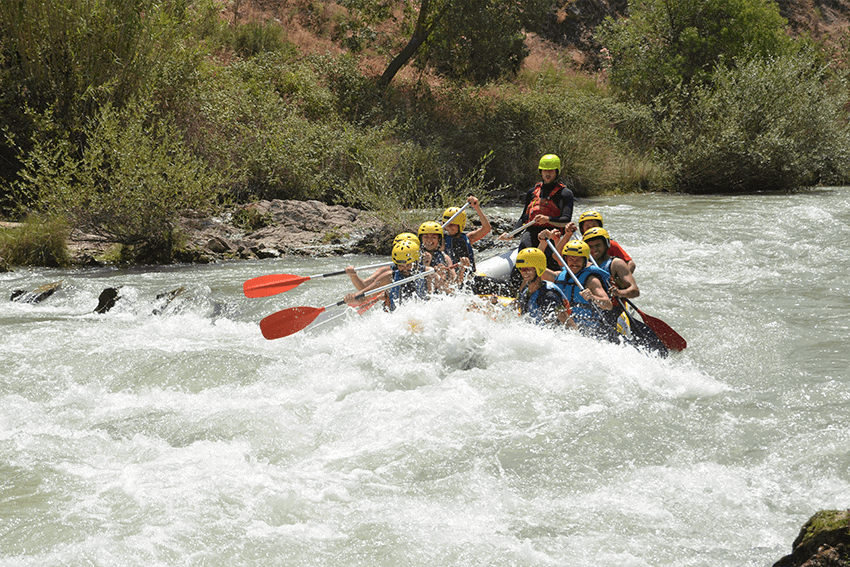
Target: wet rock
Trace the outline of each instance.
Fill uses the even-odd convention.
[[[155,315],[159,315],[163,313],[175,299],[183,294],[186,290],[184,286],[181,286],[173,290],[157,294],[156,299],[156,306],[152,312]]]
[[[101,293],[98,299],[98,306],[95,308],[94,313],[102,314],[108,312],[115,304],[120,297],[119,294],[119,288],[105,288]]]
[[[34,304],[42,302],[54,294],[61,286],[64,281],[58,281],[40,286],[33,291],[19,290],[15,290],[11,293],[10,300],[25,303],[30,303]]]
[[[815,513],[802,528],[792,545],[792,553],[775,563],[773,567],[850,567],[850,510],[826,510]]]

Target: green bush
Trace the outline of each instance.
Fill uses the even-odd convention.
[[[480,84],[505,76],[515,75],[528,54],[524,41],[525,35],[522,29],[523,10],[518,2],[507,3],[490,0],[478,0],[474,2],[456,2],[417,54],[416,63],[420,68],[430,64],[437,72],[450,78],[467,80]]]
[[[780,15],[777,3],[772,0],[711,0],[696,2],[671,2],[667,0],[642,0],[629,3],[629,17],[615,21],[609,17],[597,30],[597,35],[610,59],[610,82],[623,97],[648,103],[657,96],[670,92],[678,86],[710,82],[716,65],[731,66],[736,58],[764,57],[791,54],[794,50],[793,41],[784,32],[787,23]]]
[[[844,118],[843,97],[830,92],[823,83],[821,70],[813,65],[811,59],[801,56],[761,59],[738,63],[732,68],[721,68],[715,74],[714,84],[679,93],[678,100],[688,100],[687,104],[667,106],[668,116],[662,124],[667,137],[659,142],[675,176],[677,190],[696,193],[732,192],[791,189],[820,183],[833,184],[845,182],[850,172],[850,131]]]
[[[209,211],[216,201],[219,181],[204,163],[191,154],[169,124],[152,113],[149,105],[133,103],[119,111],[108,105],[87,125],[83,133],[88,143],[78,157],[68,138],[59,141],[54,137],[38,143],[24,163],[22,179],[23,190],[35,193],[40,208],[51,216],[65,216],[72,226],[111,242],[132,246],[162,248],[162,261],[169,261],[175,240],[176,224],[180,214]]]
[[[21,227],[0,229],[0,257],[4,258],[9,265],[24,266],[66,267],[71,263],[66,242],[69,230],[63,219],[32,216],[27,218]]]

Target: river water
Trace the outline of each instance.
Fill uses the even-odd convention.
[[[685,351],[660,360],[636,350],[466,310],[467,299],[459,297],[406,306],[392,315],[374,309],[361,316],[335,307],[336,320],[276,341],[263,340],[257,323],[262,317],[286,307],[332,305],[351,289],[346,277],[315,279],[279,296],[250,300],[241,295],[244,280],[270,273],[318,274],[383,260],[372,257],[272,260],[152,269],[24,270],[0,276],[0,565],[5,566],[646,566],[768,566],[787,553],[802,524],[817,510],[850,506],[850,383],[848,267],[842,260],[850,243],[850,189],[826,189],[793,194],[716,197],[649,195],[608,197],[578,202],[575,214],[590,207],[600,209],[613,236],[637,260],[638,307],[674,327],[690,344]],[[37,305],[5,301],[13,291],[63,280],[57,294]],[[101,289],[120,286],[121,299],[109,313],[93,314]],[[155,296],[184,287],[170,303]]]

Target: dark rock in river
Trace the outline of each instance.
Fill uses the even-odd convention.
[[[115,304],[120,297],[118,288],[113,288],[105,288],[101,293],[98,299],[98,306],[95,308],[94,313],[102,314],[108,312]]]
[[[773,567],[850,567],[850,510],[825,510],[817,513],[808,520],[793,543],[791,554],[779,560]]]
[[[10,300],[25,303],[39,303],[50,297],[52,295],[60,288],[63,282],[61,281],[51,283],[42,285],[32,291],[20,290],[15,290],[11,293]]]

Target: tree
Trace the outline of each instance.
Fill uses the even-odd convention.
[[[786,21],[780,16],[777,4],[771,0],[699,0],[684,2],[673,0],[636,0],[629,3],[630,17],[615,21],[609,17],[597,30],[598,37],[611,56],[610,82],[624,97],[646,102],[681,85],[700,84],[709,81],[717,65],[733,65],[736,58],[744,62],[753,57],[779,56],[794,51],[793,42],[785,33]]]
[[[393,57],[378,82],[380,89],[385,90],[400,70],[414,58],[418,58],[421,65],[429,64],[452,77],[483,81],[516,71],[527,54],[522,46],[523,32],[537,30],[547,14],[549,0],[419,0],[403,3],[402,28],[410,29],[409,39],[402,49]],[[369,35],[361,31],[393,17],[390,0],[349,0],[342,3],[350,10],[351,20],[347,24],[348,28],[358,30],[356,39],[349,43],[360,47],[362,37]],[[426,42],[434,48],[423,52]]]

